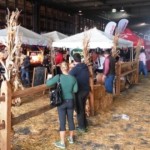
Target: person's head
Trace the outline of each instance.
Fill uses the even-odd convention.
[[[145,53],[145,49],[142,48],[140,51],[140,53]]]
[[[78,63],[82,62],[81,61],[81,55],[79,53],[75,53],[73,56],[74,61]]]
[[[100,55],[102,55],[102,51],[104,51],[102,49],[98,47],[97,49],[96,47],[96,53]]]
[[[69,70],[69,66],[67,62],[63,61],[60,66],[62,73],[68,73]]]
[[[111,55],[111,49],[106,49],[104,52],[104,57],[109,57],[107,56]]]

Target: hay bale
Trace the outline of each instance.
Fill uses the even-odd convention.
[[[103,75],[102,73],[98,73],[96,76],[97,85],[98,84],[102,84],[103,85],[104,84]]]
[[[95,113],[99,112],[101,107],[101,102],[102,96],[103,98],[106,94],[106,93],[104,85],[98,84],[96,85],[94,85],[94,109]]]
[[[101,110],[105,111],[110,109],[111,106],[113,101],[113,95],[108,93],[105,93],[107,94],[102,97],[100,103],[101,101],[101,105],[99,106],[101,106]]]

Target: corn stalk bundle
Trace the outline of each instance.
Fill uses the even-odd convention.
[[[21,51],[21,44],[22,44],[21,40],[21,36],[18,36],[17,31],[18,33],[18,18],[20,14],[20,11],[17,9],[11,13],[10,12],[7,8],[8,14],[6,17],[7,38],[7,42],[5,44],[6,47],[3,53],[1,53],[0,62],[3,67],[5,70],[4,78],[5,80],[10,82],[12,87],[13,91],[17,91],[19,89],[23,89],[23,87],[19,77],[19,68],[21,64],[21,60],[22,56]]]
[[[89,47],[90,38],[90,34],[88,34],[86,30],[87,30],[85,27],[85,31],[83,41],[83,49],[84,63],[87,64],[89,70],[90,76],[90,82],[89,80],[91,89],[89,96],[90,98],[90,102],[87,104],[90,105],[92,107],[94,104],[93,105],[94,101],[94,91],[93,93],[94,88],[93,77],[93,73],[92,64],[90,60]],[[89,116],[89,109],[87,109],[86,112]],[[95,112],[91,112],[92,114]],[[89,108],[88,106],[85,107]]]
[[[113,45],[112,52],[112,56],[115,57],[119,55],[119,51],[117,51],[118,42],[119,38],[119,33],[115,33],[113,41]]]

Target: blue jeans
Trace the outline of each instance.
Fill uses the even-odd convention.
[[[21,79],[24,85],[26,84],[30,84],[29,73],[29,71],[24,69],[25,68],[21,69]]]
[[[64,103],[61,105],[57,107],[58,111],[60,126],[60,131],[66,131],[66,116],[68,120],[69,131],[70,129],[70,131],[75,130],[74,119],[73,120],[74,105],[74,101],[72,100],[64,100]]]
[[[142,71],[142,74],[146,77],[148,73],[146,65],[143,65],[145,64],[141,61],[139,61],[139,75]]]
[[[106,76],[105,82],[105,86],[106,92],[111,93],[113,93],[113,83],[115,76],[116,75],[110,75]]]

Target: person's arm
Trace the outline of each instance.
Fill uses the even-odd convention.
[[[76,93],[78,90],[78,86],[77,81],[76,81],[73,88],[73,93]],[[75,78],[75,80],[76,80],[76,79]]]
[[[46,81],[46,86],[51,86],[57,83],[59,79],[59,75],[57,75],[52,78]]]
[[[109,68],[110,70],[109,65],[110,62],[108,58],[106,58],[104,62],[104,72],[103,73],[106,77],[109,72]]]
[[[76,69],[73,67],[69,72],[70,75],[75,76],[76,74]]]

